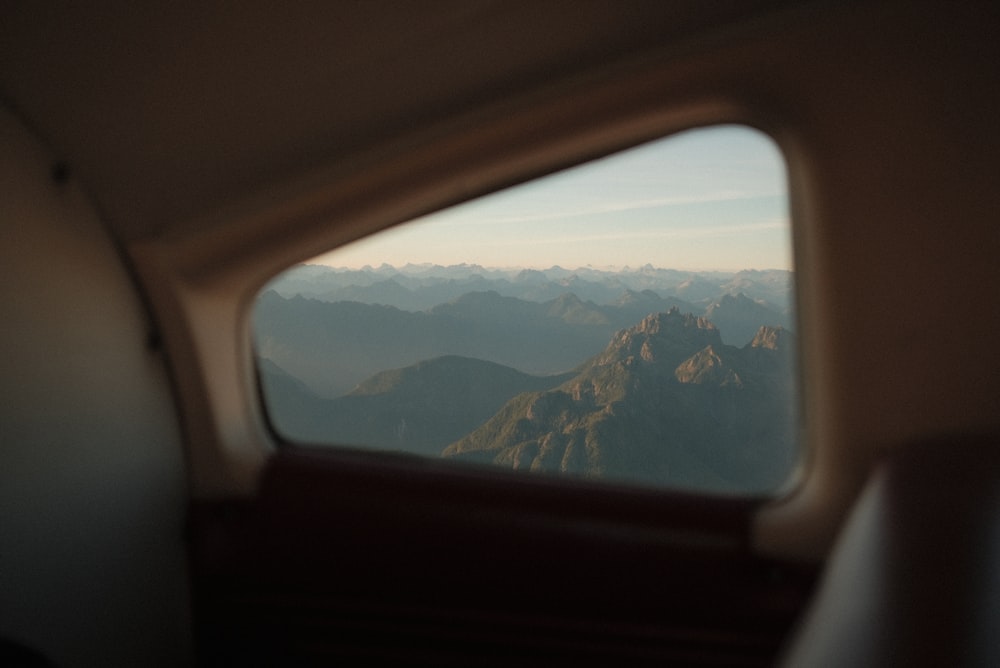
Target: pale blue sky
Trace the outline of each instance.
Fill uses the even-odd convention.
[[[338,249],[315,260],[332,266],[351,267],[429,263],[447,265],[466,263],[490,267],[575,268],[589,265],[602,268],[638,267],[648,263],[663,268],[707,270],[792,269],[785,172],[779,151],[771,140],[759,132],[737,125],[689,131],[424,217]]]

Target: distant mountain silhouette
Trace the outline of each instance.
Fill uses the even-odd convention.
[[[438,456],[446,445],[475,429],[518,393],[550,389],[565,381],[572,373],[549,377],[532,376],[495,363],[455,356],[447,356],[424,361],[409,367],[381,372],[363,382],[351,394],[335,399],[323,399],[310,392],[305,385],[271,362],[260,365],[262,383],[275,427],[282,436],[298,442],[356,445]]]
[[[744,270],[737,273],[727,280],[721,281],[720,286],[725,294],[736,295],[742,293],[754,301],[763,304],[773,311],[786,315],[792,312],[793,288],[793,274],[787,271],[767,270]]]
[[[721,289],[718,281],[712,281],[700,276],[694,276],[684,281],[676,287],[676,294],[681,297],[690,301],[695,302],[713,298],[720,295]]]
[[[779,327],[762,327],[743,349],[725,345],[716,326],[705,318],[672,310],[644,318],[638,325],[615,333],[606,349],[581,367],[577,375],[553,390],[522,393],[509,401],[495,416],[473,432],[445,448],[444,456],[526,470],[555,472],[729,492],[761,492],[775,488],[791,468],[794,436],[790,333]]]
[[[570,292],[584,301],[602,305],[614,304],[625,291],[651,291],[662,297],[682,299],[701,308],[689,310],[698,314],[709,302],[727,294],[735,295],[741,292],[778,313],[787,315],[791,311],[793,274],[783,270],[746,270],[738,272],[697,272],[658,268],[648,265],[634,269],[609,270],[585,267],[570,270],[555,266],[547,269],[498,269],[466,264],[452,266],[418,265],[367,267],[360,269],[336,269],[321,265],[299,265],[283,274],[269,286],[287,299],[296,295],[332,302],[351,301],[392,306],[409,311],[423,311],[471,292],[495,291],[503,296],[538,302],[546,302]]]
[[[548,375],[573,369],[601,349],[613,332],[634,322],[645,315],[674,305],[691,306],[682,301],[643,293],[640,299],[616,305],[600,306],[567,293],[546,302],[534,302],[501,295],[494,291],[468,293],[427,311],[409,312],[392,307],[352,302],[329,302],[297,296],[289,299],[269,290],[259,297],[254,314],[254,334],[258,355],[270,360],[306,384],[318,395],[331,398],[347,393],[360,382],[381,370],[406,366],[449,354],[491,361],[535,375]]]
[[[751,340],[761,326],[776,325],[787,327],[787,317],[762,304],[754,301],[741,292],[735,295],[727,294],[709,304],[702,314],[720,329],[725,344],[742,346]]]

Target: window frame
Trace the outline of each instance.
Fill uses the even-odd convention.
[[[388,224],[381,221],[371,221],[364,232],[353,236],[337,246],[315,252],[306,258],[299,258],[296,263],[333,252],[340,246],[405,225],[424,216],[526,184],[652,143],[666,141],[679,134],[718,127],[737,127],[755,132],[770,140],[782,162],[787,190],[788,226],[792,267],[789,271],[795,279],[791,287],[792,319],[797,330],[798,311],[797,230],[793,208],[790,158],[778,138],[758,124],[724,115],[719,120],[672,127],[669,132],[634,136],[624,145],[614,144],[612,149],[597,153],[589,151],[558,163],[553,167],[453,201],[431,210],[421,209],[419,214],[398,219]],[[668,495],[745,499],[756,503],[781,502],[796,494],[802,485],[812,457],[810,445],[806,439],[802,355],[801,347],[796,345],[793,362],[796,407],[792,411],[799,435],[798,456],[784,483],[769,492],[729,494],[694,488],[674,488],[635,484],[619,479],[585,479],[569,477],[572,482],[582,484],[599,493],[608,489],[664,492]],[[271,442],[277,451],[290,448],[344,453],[352,461],[369,461],[374,468],[399,460],[421,460],[418,470],[428,470],[423,456],[348,443],[304,443],[288,437],[277,428],[268,410],[255,347],[250,344],[252,381],[258,414]],[[508,471],[489,465],[471,464],[466,462],[431,458],[433,462],[471,476],[477,475],[483,468],[499,470],[507,478]],[[269,282],[281,274],[282,269],[263,282],[251,301],[253,304]],[[557,480],[563,477],[544,475],[542,480]],[[252,308],[246,318],[248,323],[252,320]],[[522,473],[513,472],[514,478],[524,477]]]

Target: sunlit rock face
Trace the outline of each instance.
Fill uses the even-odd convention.
[[[606,349],[582,367],[574,378],[551,390],[518,395],[480,428],[446,448],[443,455],[528,470],[560,472],[600,478],[627,479],[644,483],[732,492],[760,492],[780,484],[791,466],[793,429],[792,377],[788,350],[793,343],[790,333],[779,327],[762,327],[743,349],[723,344],[718,329],[709,320],[673,310],[648,316],[633,327],[615,333]]]

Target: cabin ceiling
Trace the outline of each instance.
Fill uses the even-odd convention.
[[[556,0],[435,0],[431,2],[232,2],[198,0],[154,3],[8,2],[0,10],[0,96],[66,164],[87,189],[118,236],[124,243],[150,237],[222,203],[408,129],[603,63],[708,32],[793,3],[788,0],[664,1]]]

